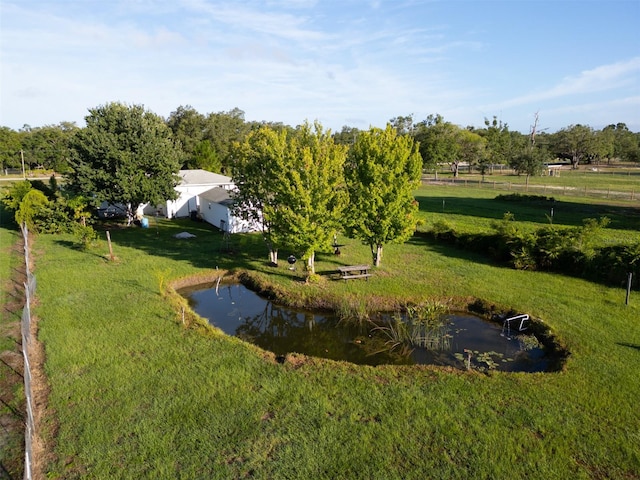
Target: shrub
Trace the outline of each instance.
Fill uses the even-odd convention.
[[[39,231],[40,224],[37,220],[40,218],[46,217],[46,213],[49,209],[50,205],[49,199],[39,190],[32,189],[24,195],[15,214],[15,219],[18,224],[26,224],[30,231]]]
[[[495,200],[503,201],[516,202],[539,203],[554,203],[555,201],[554,197],[549,197],[538,195],[524,195],[517,193],[511,194],[502,194],[495,197]]]
[[[449,241],[454,242],[457,237],[456,233],[453,227],[450,223],[445,220],[437,220],[433,225],[431,229],[431,233],[435,239],[443,241]]]

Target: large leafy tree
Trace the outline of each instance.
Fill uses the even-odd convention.
[[[209,141],[213,147],[217,158],[220,163],[220,172],[226,174],[233,170],[233,147],[234,143],[240,143],[244,141],[250,130],[250,125],[245,122],[244,111],[238,108],[235,108],[229,111],[225,112],[210,113],[205,120],[205,129],[203,135],[203,139]]]
[[[562,129],[553,135],[552,147],[553,153],[562,158],[566,158],[570,160],[573,169],[577,169],[580,162],[598,155],[598,145],[596,135],[593,129],[589,126],[577,124]]]
[[[271,262],[276,264],[278,248],[284,245],[299,253],[306,262],[308,271],[313,274],[315,269],[314,259],[317,251],[330,249],[333,234],[338,227],[341,213],[346,199],[343,176],[343,168],[347,147],[335,144],[329,130],[325,132],[319,122],[312,125],[306,123],[293,132],[283,129],[276,131],[266,125],[252,132],[238,149],[234,170],[234,180],[238,186],[236,210],[243,218],[263,220],[263,234],[269,248]]]
[[[72,152],[70,146],[73,137],[79,129],[74,122],[62,122],[57,125],[49,125],[42,127],[31,128],[21,131],[24,158],[27,165],[31,167],[41,167],[58,172],[63,173],[69,170],[69,163]]]
[[[443,117],[439,115],[430,115],[427,119],[417,124],[413,134],[415,140],[419,142],[419,148],[423,161],[423,168],[435,168],[440,164],[449,164],[456,177],[460,160],[460,154],[461,144],[459,140],[460,134],[460,128],[452,123],[445,121]]]
[[[399,243],[408,239],[415,231],[418,209],[413,193],[419,185],[422,161],[416,144],[411,136],[399,134],[390,124],[385,129],[373,128],[360,134],[350,151],[345,166],[345,176],[349,197],[349,207],[346,215],[349,235],[358,238],[370,247],[374,265],[380,266],[384,245],[393,242]]]
[[[206,127],[206,120],[205,116],[199,113],[192,106],[188,105],[186,106],[179,106],[176,110],[172,112],[167,120],[167,124],[173,133],[174,137],[184,151],[184,160],[183,167],[188,169],[191,168],[203,168],[209,170],[207,167],[202,165],[201,158],[201,151],[197,150],[203,148],[202,144]]]
[[[528,186],[530,177],[541,174],[544,169],[544,163],[547,159],[544,150],[538,147],[532,146],[528,146],[514,154],[510,160],[509,165],[515,170],[518,175],[522,174],[526,175],[526,183]]]
[[[311,273],[315,272],[314,260],[316,251],[330,250],[334,232],[340,227],[341,217],[347,198],[344,182],[343,171],[347,148],[342,145],[335,144],[330,131],[325,131],[318,121],[312,126],[308,123],[302,124],[290,138],[288,143],[287,162],[276,184],[277,188],[276,195],[279,200],[276,221],[284,237],[284,241],[296,251],[300,252],[307,263],[307,270]]]
[[[138,105],[129,106],[121,103],[110,103],[89,110],[89,115],[85,117],[87,126],[74,136],[71,144],[75,154],[71,162],[73,170],[67,176],[68,184],[77,192],[89,197],[93,196],[99,201],[126,205],[129,222],[133,219],[133,213],[139,206],[146,203],[157,204],[176,197],[175,187],[180,179],[176,174],[180,166],[181,151],[175,145],[171,132],[162,118]]]
[[[458,162],[454,162],[454,176],[458,176],[459,162],[464,162],[470,166],[479,166],[484,174],[486,169],[487,160],[486,147],[486,140],[478,134],[467,129],[458,131],[457,140],[460,146],[458,158],[457,157]]]
[[[278,261],[278,251],[281,244],[281,239],[275,223],[279,200],[276,196],[275,184],[279,181],[280,172],[284,169],[287,163],[287,131],[283,130],[277,132],[268,126],[262,126],[250,133],[242,144],[236,144],[232,175],[238,191],[234,192],[234,213],[244,219],[252,222],[256,222],[262,225],[262,234],[269,252],[269,260],[271,264],[276,265]]]
[[[512,135],[506,123],[504,123],[495,116],[491,121],[485,117],[484,123],[486,128],[477,132],[486,139],[486,152],[485,161],[481,161],[479,165],[482,174],[484,175],[487,168],[493,165],[507,165],[512,155],[513,148]]]
[[[620,160],[625,161],[640,162],[640,134],[631,132],[628,128],[625,123],[620,123],[616,124],[612,124],[604,128],[602,132],[608,132],[613,135],[613,155]]]
[[[20,151],[22,148],[21,138],[20,133],[13,130],[8,127],[0,127],[0,169],[2,169],[4,174],[4,169],[9,168],[19,167],[21,162],[20,155]]]

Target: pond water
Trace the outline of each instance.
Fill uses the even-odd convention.
[[[277,305],[240,284],[221,284],[217,289],[211,283],[183,289],[178,292],[186,298],[194,311],[229,335],[235,336],[281,356],[295,352],[307,355],[351,362],[356,364],[377,365],[387,364],[400,365],[431,364],[467,369],[535,372],[546,371],[548,364],[544,349],[536,344],[534,337],[508,338],[502,334],[501,326],[467,313],[457,313],[446,315],[435,340],[427,347],[393,341],[386,326],[391,319],[391,315],[381,316],[374,321],[361,323],[342,321],[335,315],[325,312],[303,311]]]

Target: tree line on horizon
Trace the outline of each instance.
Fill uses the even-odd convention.
[[[435,114],[416,122],[412,115],[394,117],[388,121],[399,135],[412,137],[419,147],[423,170],[428,171],[446,164],[457,177],[460,165],[472,165],[483,174],[491,172],[491,166],[502,165],[512,168],[520,174],[533,175],[540,173],[544,163],[560,160],[569,162],[574,169],[581,164],[594,164],[609,163],[614,160],[640,163],[640,132],[631,132],[624,123],[611,124],[598,131],[587,125],[571,125],[552,133],[537,129],[537,121],[528,134],[509,130],[508,124],[493,118],[485,118],[483,127],[462,127],[446,120],[441,115]],[[276,122],[246,121],[241,109],[202,114],[190,106],[180,106],[165,119],[159,116],[172,133],[172,137],[179,147],[179,164],[182,169],[201,169],[229,175],[233,167],[233,142],[243,142],[251,132],[267,126],[277,131],[294,131],[298,128]],[[0,169],[2,174],[7,169],[41,169],[63,173],[69,170],[72,153],[71,144],[73,137],[86,128],[71,122],[60,122],[59,124],[40,127],[25,126],[17,131],[5,126],[0,127]],[[331,134],[336,143],[350,147],[364,130],[344,125],[342,129]]]

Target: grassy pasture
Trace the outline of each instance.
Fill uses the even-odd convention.
[[[328,280],[308,285],[299,280],[302,273],[266,267],[264,246],[257,236],[234,236],[229,254],[222,246],[220,235],[201,223],[152,221],[149,229],[112,230],[117,262],[107,261],[105,241],[89,252],[77,251],[69,238],[41,236],[36,243],[39,293],[40,337],[47,350],[46,370],[51,384],[50,404],[58,427],[55,445],[56,459],[48,468],[52,478],[349,478],[552,478],[637,477],[640,468],[637,399],[640,344],[637,301],[625,307],[623,291],[556,275],[516,271],[492,266],[484,258],[417,240],[385,248],[383,265],[369,282],[337,282]],[[240,268],[250,270],[259,280],[273,283],[283,296],[302,304],[324,297],[327,302],[399,302],[434,297],[459,299],[477,297],[531,313],[547,322],[573,352],[565,372],[554,374],[482,374],[451,372],[428,367],[366,367],[297,357],[279,365],[258,349],[217,333],[202,334],[183,327],[175,311],[158,292],[158,278],[165,275],[172,279],[209,273],[217,267],[221,270]],[[343,238],[342,256],[318,255],[318,272],[329,274],[339,263],[368,262],[367,248]],[[486,205],[469,214],[473,200],[461,196],[460,219],[501,217],[500,209],[489,215]],[[426,188],[417,193],[427,220],[432,217],[438,191]],[[171,236],[186,229],[198,238],[180,242]]]
[[[111,263],[104,235],[91,251],[78,250],[70,236],[38,236],[33,248],[38,285],[39,338],[46,348],[45,370],[50,384],[49,407],[42,432],[54,456],[45,468],[47,478],[318,478],[408,479],[415,478],[640,478],[640,381],[640,292],[632,292],[631,305],[624,305],[625,291],[554,274],[513,270],[492,265],[486,258],[415,237],[405,244],[385,246],[382,266],[369,281],[338,282],[329,278],[339,264],[369,263],[368,248],[340,237],[342,255],[318,254],[319,282],[304,284],[301,272],[267,266],[264,243],[255,235],[233,236],[227,249],[219,232],[199,222],[151,220],[150,229],[110,229],[117,261]],[[277,364],[268,353],[212,330],[185,328],[175,305],[160,293],[159,280],[216,275],[217,271],[248,270],[256,281],[270,283],[281,298],[298,305],[392,305],[429,298],[448,300],[459,306],[475,297],[531,314],[547,323],[572,352],[564,372],[548,374],[526,374],[457,372],[430,367],[368,367],[291,355],[284,364]],[[428,186],[416,192],[425,225],[442,218],[468,231],[485,229],[508,210],[530,225],[546,223],[546,206],[496,202],[487,190]],[[605,209],[613,220],[604,242],[638,239],[637,212],[630,206],[600,205],[560,197],[556,224],[575,225]],[[173,235],[184,230],[198,235],[192,240],[176,240]]]
[[[606,217],[610,219],[610,223],[599,242],[602,246],[608,244],[631,243],[637,241],[640,230],[640,202],[606,202],[592,198],[568,196],[529,194],[542,198],[528,202],[520,202],[495,199],[499,195],[507,196],[515,193],[481,188],[473,188],[450,185],[428,185],[416,192],[416,198],[419,203],[423,222],[419,230],[429,229],[436,221],[444,221],[456,226],[456,230],[467,233],[478,233],[490,229],[493,222],[501,220],[506,212],[513,213],[517,221],[526,228],[534,228],[551,224],[568,227],[582,225],[584,219]],[[517,192],[521,197],[528,194]]]
[[[469,173],[463,170],[460,176],[462,180],[466,179],[470,182],[476,182],[482,180],[490,185],[494,182],[501,184],[523,185],[527,182],[532,186],[548,186],[548,194],[553,195],[554,191],[561,190],[565,187],[580,190],[593,190],[627,192],[636,192],[640,194],[640,169],[637,164],[615,164],[613,165],[580,165],[578,169],[572,170],[568,167],[563,168],[557,175],[553,176],[546,175],[530,176],[528,180],[525,175],[516,175],[509,170],[501,171],[497,169],[483,177],[477,172]],[[450,171],[438,171],[438,179],[444,180],[451,179],[452,175]],[[427,173],[426,178],[434,178],[434,173]]]

